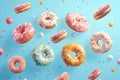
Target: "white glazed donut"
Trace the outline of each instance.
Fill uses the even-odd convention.
[[[110,36],[108,35],[110,34],[108,34],[103,31],[101,32],[97,32],[92,35],[90,42],[90,46],[94,52],[99,53],[104,53],[108,51],[108,49],[109,51],[112,46],[112,40]],[[101,44],[99,44],[99,42],[101,39],[103,43]]]
[[[48,29],[55,28],[53,27],[57,26],[58,18],[55,13],[51,12],[44,12],[38,16],[38,22],[41,27]]]

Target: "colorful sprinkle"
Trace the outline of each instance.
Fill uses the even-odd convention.
[[[112,60],[113,58],[112,54],[111,56],[110,54],[108,57],[109,60]]]
[[[118,59],[117,62],[120,66],[120,59]]]
[[[43,5],[44,1],[43,3],[43,0],[40,0],[39,4],[40,2],[40,5]]]
[[[25,80],[27,80],[27,78],[22,79]]]
[[[113,27],[114,25],[113,21],[112,23],[111,21],[109,24],[109,27]]]
[[[39,34],[40,37],[43,37],[44,35],[43,31],[42,33],[41,31]]]
[[[115,72],[115,68],[111,68],[111,71],[114,72]]]

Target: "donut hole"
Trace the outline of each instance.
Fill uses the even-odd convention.
[[[20,66],[20,64],[21,63],[17,62],[15,64],[16,67]]]
[[[46,17],[45,20],[51,20],[51,18],[50,17]]]
[[[42,54],[43,59],[44,58],[49,54],[45,52],[43,53]]]
[[[21,34],[25,32],[25,28],[23,27],[20,32]]]
[[[103,43],[102,39],[101,41],[100,39],[98,42],[98,45],[102,45]]]
[[[72,52],[71,55],[72,57],[76,57],[76,53],[74,52]]]

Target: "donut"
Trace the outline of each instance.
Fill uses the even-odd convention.
[[[23,44],[29,41],[30,40],[31,40],[34,35],[35,29],[32,25],[31,23],[23,23],[25,24],[21,24],[15,29],[13,34],[15,35],[13,37],[15,41],[19,44]]]
[[[21,4],[15,7],[14,10],[17,14],[28,10],[32,7],[30,6],[32,6],[30,2],[26,2],[26,3]]]
[[[26,62],[23,57],[17,56],[13,56],[13,58],[12,56],[8,62],[8,68],[9,68],[11,72],[15,73],[19,73],[24,71],[26,67]],[[16,66],[17,63],[19,63],[19,66]]]
[[[108,51],[109,51],[112,46],[112,40],[108,33],[107,33],[103,31],[99,32],[97,32],[93,34],[90,40],[90,46],[94,52],[99,53],[104,53]],[[102,42],[102,44],[99,44],[100,39]]]
[[[84,32],[88,30],[88,23],[87,19],[80,14],[79,14],[75,12],[69,12],[66,16],[66,22],[69,27],[73,30],[79,32]]]
[[[85,57],[85,51],[83,47],[77,43],[71,42],[73,43],[66,44],[68,45],[63,46],[62,53],[62,58],[64,62],[65,62],[67,66],[78,66],[84,62],[85,60],[86,55]],[[76,56],[74,57],[71,56],[72,51],[73,52],[75,52]]]
[[[4,52],[4,51],[1,47],[0,49],[0,54],[1,56]]]
[[[94,71],[89,74],[88,78],[91,80],[95,80],[101,73],[102,72],[98,69],[95,69]]]
[[[41,66],[45,66],[51,63],[54,59],[54,53],[51,47],[45,44],[42,44],[36,47],[35,48],[32,52],[32,57],[33,59],[36,64],[37,65]],[[42,56],[43,52],[45,55],[45,57]]]
[[[41,13],[38,17],[38,24],[42,27],[48,29],[55,28],[53,27],[57,26],[58,20],[58,18],[54,12],[45,12]]]
[[[110,5],[107,4],[103,6],[94,12],[93,16],[95,20],[98,20],[102,18],[108,14],[111,10],[111,9]]]
[[[69,80],[69,73],[67,72],[65,72],[63,73],[56,78],[55,80]]]
[[[61,30],[61,31],[51,37],[51,41],[54,43],[57,43],[66,38],[68,34],[66,30]]]

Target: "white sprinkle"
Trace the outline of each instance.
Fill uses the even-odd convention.
[[[24,80],[27,80],[27,78],[24,78]]]
[[[108,57],[109,60],[112,60],[113,58],[112,54],[111,56],[110,54]]]
[[[43,31],[42,33],[41,31],[39,34],[40,37],[43,37],[44,35]]]

